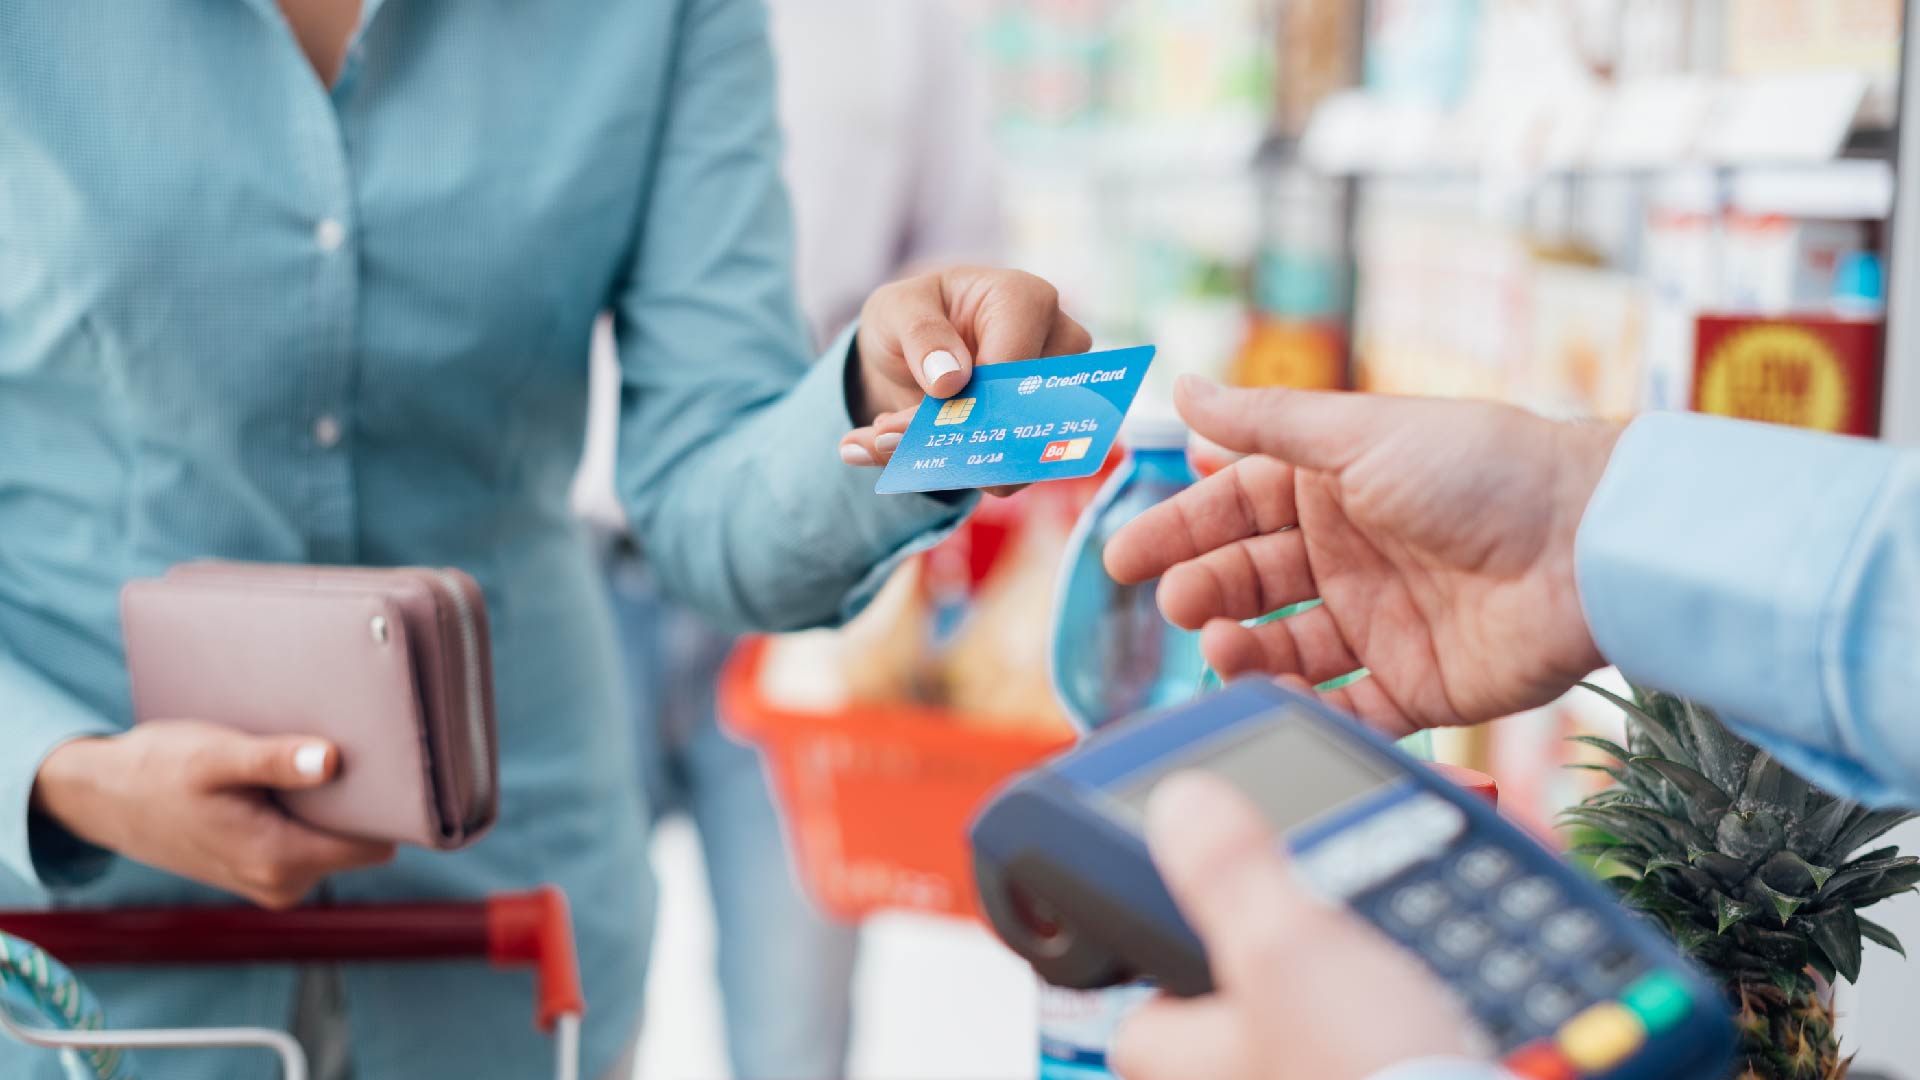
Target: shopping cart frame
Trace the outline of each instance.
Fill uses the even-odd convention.
[[[532,969],[536,979],[535,1025],[556,1040],[556,1075],[562,1080],[577,1080],[580,1026],[585,1007],[570,913],[564,894],[548,885],[528,892],[493,895],[481,901],[304,907],[283,911],[236,907],[0,911],[0,929],[71,965],[192,966],[250,963],[337,963],[484,959],[501,969]],[[307,1080],[305,1053],[287,1032],[263,1028],[71,1030],[27,1026],[0,1007],[0,1031],[28,1044],[63,1049],[159,1049],[189,1047],[265,1048],[281,1059],[284,1080]]]

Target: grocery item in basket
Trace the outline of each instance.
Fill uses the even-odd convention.
[[[975,367],[969,383],[950,399],[924,398],[874,490],[882,494],[1012,485],[1089,476],[1100,470],[1154,355],[1153,346]]]
[[[985,581],[944,657],[944,700],[972,724],[988,727],[1036,727],[1056,730],[1064,719],[1052,694],[1046,659],[1052,628],[1051,612],[1054,581],[1069,532],[1069,518],[1054,500],[1028,500],[1028,514],[1010,541],[1011,549],[1001,557]]]
[[[193,719],[222,724],[254,734],[323,736],[338,745],[342,757],[339,778],[319,788],[276,795],[293,817],[336,833],[442,849],[464,848],[490,827],[497,813],[497,763],[489,637],[484,599],[474,580],[456,569],[366,569],[209,561],[177,566],[160,579],[131,582],[122,592],[123,629],[136,720]]]

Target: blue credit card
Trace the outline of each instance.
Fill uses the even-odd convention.
[[[950,399],[925,398],[874,489],[881,494],[974,488],[1083,477],[1100,470],[1154,355],[1154,346],[974,367],[970,382]]]

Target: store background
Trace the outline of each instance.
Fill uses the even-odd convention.
[[[1920,361],[1906,320],[1920,319],[1920,284],[1895,276],[1889,350],[1872,273],[1920,245],[1912,214],[1892,226],[1901,112],[1901,0],[958,0],[994,80],[1012,263],[1052,278],[1102,345],[1159,344],[1151,395],[1188,370],[1232,381],[1497,397],[1556,415],[1624,417],[1639,409],[1689,407],[1698,359],[1722,335],[1759,322],[1812,332],[1844,394],[1867,395],[1869,425],[1896,441],[1920,441]],[[973,925],[902,912],[870,923],[857,989],[854,1073],[865,1078],[1031,1076],[1035,993],[1029,973]],[[665,891],[641,1075],[676,1080],[726,1075],[711,973],[712,927],[691,830],[670,821],[655,844]],[[1495,774],[1507,808],[1540,828],[1585,790],[1564,735],[1613,723],[1608,710],[1579,697],[1442,742],[1440,755]],[[962,699],[975,723],[1046,713],[1043,649],[1011,648],[982,656],[964,641],[893,659],[899,671],[854,673],[855,696]],[[1907,1014],[1920,996],[1920,972],[1871,945],[1861,986],[1841,991],[1847,1042],[1862,1064],[1902,1077],[1920,1061],[1920,1037]],[[1022,578],[965,601],[1008,626],[1044,622],[1049,547],[1062,539],[1060,506],[1023,503]],[[1837,414],[1791,370],[1782,385],[1738,381],[1722,401],[1804,419]],[[896,593],[887,624],[950,621],[934,568]],[[1920,901],[1909,895],[1875,916],[1920,941]],[[995,700],[967,699],[967,666],[992,671]],[[832,660],[833,641],[793,642],[794,657]],[[783,685],[773,672],[769,692],[817,698],[820,686]],[[1920,827],[1894,837],[1920,849]],[[834,672],[830,662],[783,666]]]

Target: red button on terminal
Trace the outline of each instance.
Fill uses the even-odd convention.
[[[1539,1041],[1520,1048],[1508,1056],[1504,1063],[1504,1068],[1513,1075],[1524,1080],[1579,1080],[1579,1074],[1552,1041]]]

